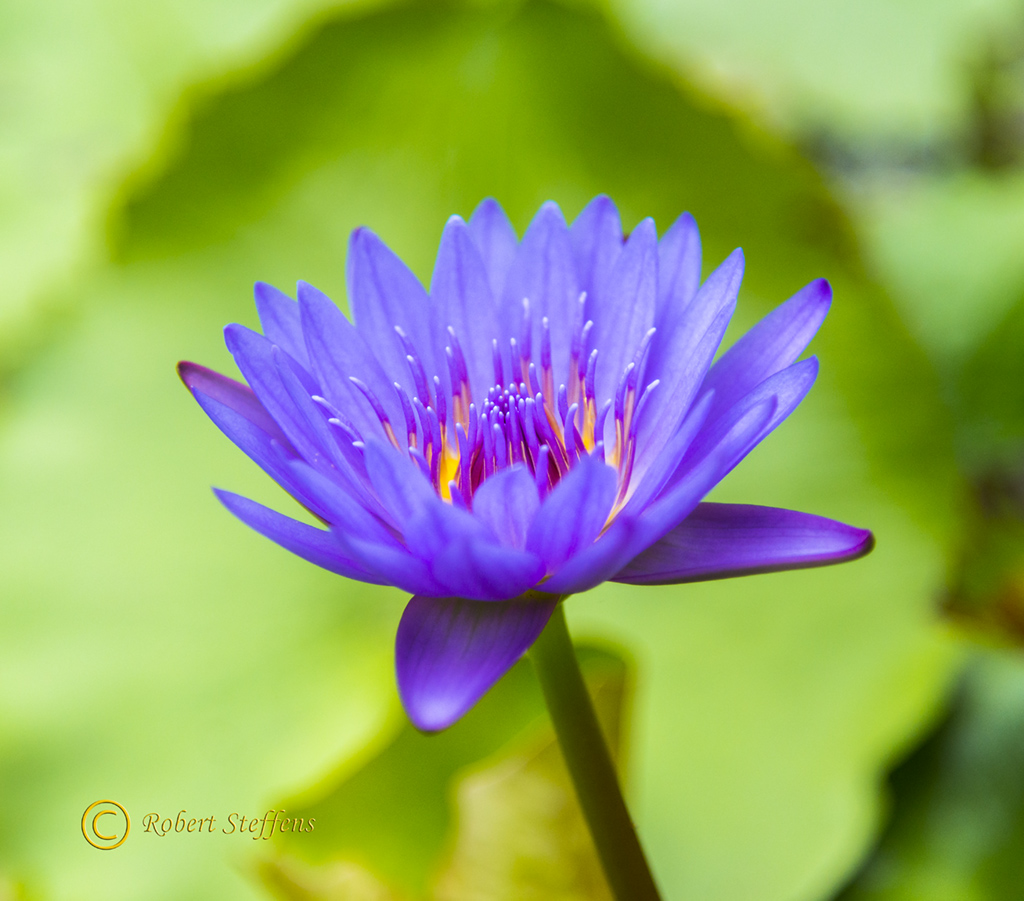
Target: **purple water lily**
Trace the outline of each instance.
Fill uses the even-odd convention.
[[[734,309],[744,264],[738,249],[701,283],[701,245],[695,221],[684,213],[660,239],[650,218],[624,237],[614,203],[602,196],[592,201],[569,227],[555,203],[543,205],[520,241],[497,202],[484,200],[468,222],[453,216],[444,229],[429,292],[395,254],[366,228],[353,232],[346,266],[352,322],[317,289],[300,282],[296,301],[264,283],[255,288],[263,335],[237,324],[226,327],[226,342],[248,386],[192,363],[180,364],[181,376],[211,420],[327,528],[309,526],[230,492],[216,494],[241,521],[300,557],[348,578],[395,586],[413,594],[398,628],[396,655],[400,694],[412,721],[425,731],[445,728],[462,716],[538,638],[559,599],[611,580],[639,585],[688,582],[835,563],[860,557],[872,548],[872,533],[815,515],[774,508],[701,502],[703,497],[798,405],[816,379],[817,358],[797,360],[825,317],[832,297],[827,281],[813,281],[763,319],[712,365]]]

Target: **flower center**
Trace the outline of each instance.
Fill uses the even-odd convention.
[[[523,465],[533,474],[542,499],[585,455],[594,455],[619,471],[619,488],[612,515],[626,502],[636,451],[637,422],[647,399],[659,383],[656,379],[638,393],[654,329],[647,333],[620,377],[614,398],[607,398],[599,408],[595,390],[598,350],[586,348],[594,322],[583,320],[585,295],[581,295],[569,350],[568,380],[556,386],[552,363],[549,319],[542,317],[535,337],[529,301],[524,299],[521,339],[510,338],[507,357],[501,353],[497,340],[492,341],[493,383],[482,398],[474,397],[463,351],[454,329],[448,328],[450,342],[445,350],[451,386],[450,396],[435,374],[429,381],[420,355],[401,327],[394,328],[405,349],[414,388],[413,393],[394,383],[405,416],[404,442],[389,420],[379,400],[358,378],[351,379],[374,409],[390,442],[414,459],[444,500],[465,508],[471,507],[474,493],[487,478],[508,466]],[[610,412],[614,418],[610,429],[606,423]],[[336,411],[331,421],[341,427]],[[534,343],[539,351],[534,360]]]

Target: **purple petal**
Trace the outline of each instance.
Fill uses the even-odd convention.
[[[676,432],[643,472],[635,470],[623,512],[630,514],[639,514],[653,498],[659,495],[671,477],[675,473],[690,447],[703,428],[712,405],[714,395],[709,393],[698,400],[690,410]]]
[[[372,575],[344,553],[341,546],[329,531],[319,529],[292,519],[242,496],[214,488],[214,493],[227,509],[248,526],[292,553],[316,565],[345,577],[375,584],[386,584],[383,580]]]
[[[608,580],[624,566],[636,553],[636,543],[640,534],[638,522],[635,518],[620,513],[605,532],[593,543],[570,558],[547,580],[539,586],[545,591],[560,595],[565,595],[586,591]]]
[[[474,211],[468,223],[469,229],[479,251],[487,271],[493,297],[497,299],[503,297],[507,274],[515,257],[518,241],[516,233],[500,205],[492,198],[487,198],[480,203]]]
[[[774,399],[776,405],[774,413],[756,440],[760,441],[784,421],[801,402],[815,382],[819,367],[817,357],[811,357],[792,365],[766,379],[742,399],[728,409],[716,414],[714,409],[718,405],[712,400],[712,410],[700,433],[692,443],[681,465],[683,471],[705,455],[738,420],[745,416],[748,411],[769,399]]]
[[[401,543],[398,538],[399,528],[381,507],[381,515],[372,512],[338,485],[299,460],[291,464],[292,476],[306,492],[315,496],[328,512],[326,519],[331,525],[333,534],[349,556],[367,571],[376,575],[379,580],[410,592],[437,595],[442,593],[440,584],[434,579],[427,564]]]
[[[823,517],[785,509],[745,505],[702,503],[678,526],[630,562],[614,579],[632,584],[670,584],[728,578],[737,576],[821,566],[857,559],[870,551],[874,544],[872,533]]]
[[[778,404],[773,396],[743,411],[715,445],[707,450],[703,458],[688,467],[680,467],[680,471],[655,500],[637,517],[639,525],[632,541],[631,557],[648,547],[685,519],[709,491],[733,468],[745,457],[764,435],[766,426],[772,420]]]
[[[284,384],[274,351],[275,345],[262,335],[240,325],[232,324],[225,329],[226,344],[237,364],[263,406],[280,428],[290,443],[301,456],[312,462],[324,453],[304,414],[297,408],[293,398]],[[304,386],[308,392],[310,386]]]
[[[621,511],[605,531],[594,543],[571,558],[548,580],[541,584],[544,590],[559,594],[565,594],[585,591],[611,578],[631,560],[656,541],[688,515],[698,503],[737,462],[752,448],[775,410],[775,399],[769,399],[746,413],[695,468],[667,490],[638,517]]]
[[[325,396],[346,416],[364,436],[384,435],[378,416],[363,394],[351,383],[351,377],[357,377],[368,386],[380,402],[393,426],[405,420],[391,381],[386,376],[369,344],[335,304],[326,295],[304,282],[298,284],[298,298],[303,329],[311,363]]]
[[[280,290],[264,282],[257,282],[254,289],[255,301],[263,333],[272,343],[278,345],[308,370],[311,368],[301,324],[299,307],[296,301]]]
[[[446,389],[450,387],[447,367],[444,356],[445,338],[442,324],[426,291],[411,270],[368,228],[355,229],[350,239],[347,261],[347,279],[351,311],[358,331],[371,345],[390,379],[410,388],[414,383],[406,358],[406,349],[395,331],[396,325],[404,331],[420,356],[428,378],[438,376]],[[426,404],[428,398],[420,398]]]
[[[279,347],[272,347],[272,355],[276,362],[279,376],[284,387],[293,404],[294,416],[301,426],[304,434],[312,443],[310,452],[304,455],[307,462],[319,468],[334,469],[343,472],[348,482],[353,476],[351,468],[344,458],[328,423],[324,410],[315,403],[299,381],[289,364],[284,352]]]
[[[487,390],[494,384],[492,341],[498,339],[501,353],[507,360],[508,350],[499,327],[498,309],[491,292],[487,272],[480,254],[467,226],[458,216],[449,219],[443,233],[431,284],[431,297],[446,327],[451,326],[459,340],[466,360],[472,393],[478,402],[486,397]]]
[[[282,442],[264,431],[236,410],[209,397],[199,390],[194,390],[193,395],[203,410],[226,436],[290,494],[314,514],[326,522],[330,519],[329,512],[315,494],[305,489],[292,475],[289,464],[289,458],[294,458],[296,453],[286,439]]]
[[[595,293],[592,304],[588,302],[588,315],[595,321],[591,342],[599,351],[597,362],[596,391],[598,405],[613,397],[627,365],[633,360],[644,337],[654,324],[658,279],[657,256],[658,250],[656,229],[653,220],[645,219],[631,233],[607,279]]]
[[[494,540],[485,525],[466,510],[445,503],[433,494],[433,502],[417,500],[416,504],[410,504],[402,525],[406,542],[415,554],[429,562],[447,546],[454,543]]]
[[[554,571],[576,552],[591,545],[603,529],[614,500],[618,482],[616,470],[590,455],[583,457],[547,496],[537,512],[527,534],[526,548],[544,559],[550,571]]]
[[[198,391],[210,398],[232,409],[271,437],[275,438],[290,448],[286,438],[277,424],[256,397],[252,389],[246,385],[198,364],[183,361],[178,364],[177,371],[184,384],[194,393]]]
[[[817,332],[829,310],[832,294],[830,284],[822,278],[806,286],[766,316],[735,343],[709,371],[701,390],[715,390],[715,412],[726,409],[767,378],[792,364],[800,355]]]
[[[651,396],[642,420],[638,426],[638,455],[635,472],[642,473],[671,438],[696,395],[733,314],[743,273],[744,260],[742,251],[736,250],[705,281],[690,304],[681,309],[669,308],[656,324],[658,330],[652,342],[646,380],[661,379],[660,387]]]
[[[574,221],[570,229],[570,236],[577,266],[580,290],[587,291],[593,302],[595,287],[605,283],[622,249],[623,237],[619,213],[611,199],[605,195],[599,195],[590,202]]]
[[[437,731],[448,727],[461,718],[528,649],[544,629],[555,606],[555,599],[487,603],[454,598],[428,598],[416,596],[411,599],[401,619],[396,638],[396,670],[399,693],[408,715],[416,727],[424,731]]]
[[[304,447],[303,457],[306,463],[328,476],[333,481],[339,483],[343,490],[359,500],[369,509],[380,512],[380,506],[372,492],[363,459],[353,447],[347,436],[341,436],[328,424],[326,412],[313,401],[288,364],[285,353],[275,346],[271,352],[276,361],[280,379],[293,404],[294,416],[311,443]]]
[[[473,515],[487,526],[501,543],[516,548],[525,548],[528,529],[540,505],[539,497],[534,477],[524,465],[516,465],[496,473],[484,481],[473,496]]]
[[[440,549],[430,564],[431,572],[444,592],[473,600],[493,602],[503,602],[521,595],[538,584],[545,574],[546,568],[541,558],[533,553],[477,539],[451,542]]]
[[[370,541],[365,541],[350,533],[338,535],[338,540],[346,551],[362,566],[385,582],[411,594],[438,596],[442,594],[441,587],[434,578],[426,562],[421,560],[400,545],[391,545]]]
[[[369,503],[351,491],[348,486],[341,485],[302,461],[296,460],[289,463],[290,477],[303,493],[316,498],[319,505],[327,513],[323,518],[342,535],[350,534],[361,539],[395,546],[399,543],[395,535],[397,528],[375,498]]]
[[[567,383],[572,331],[576,322],[580,290],[567,226],[557,205],[549,201],[542,206],[526,231],[508,275],[502,306],[505,327],[509,335],[518,336],[521,330],[522,302],[525,297],[530,301],[532,317],[532,358],[540,367],[542,319],[547,316],[550,326],[552,369],[556,385]]]
[[[683,213],[664,235],[659,243],[659,274],[658,319],[662,319],[668,309],[683,310],[695,296],[700,282],[702,258],[700,237],[696,222],[689,213]]]
[[[518,596],[538,582],[545,572],[543,561],[536,554],[497,543],[483,523],[468,512],[438,501],[425,507],[403,525],[405,537],[411,553],[426,562],[434,579],[440,587],[438,591],[419,593],[457,596],[477,600],[499,601]]]
[[[425,508],[443,504],[425,475],[412,459],[392,446],[376,440],[369,440],[365,446],[365,460],[368,476],[383,506],[400,527]]]

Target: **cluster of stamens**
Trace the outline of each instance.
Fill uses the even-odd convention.
[[[581,295],[571,341],[568,382],[556,387],[551,362],[550,326],[546,316],[540,323],[539,361],[532,356],[533,325],[529,301],[524,299],[521,339],[510,338],[508,358],[502,356],[497,340],[492,341],[494,381],[484,398],[474,398],[464,355],[454,329],[448,328],[450,343],[445,350],[451,386],[451,409],[438,376],[429,379],[420,357],[407,335],[398,327],[394,328],[405,349],[414,387],[412,394],[397,383],[393,384],[404,414],[405,435],[399,435],[376,395],[359,378],[350,378],[373,408],[388,439],[416,462],[443,499],[463,508],[471,508],[474,491],[493,473],[512,465],[525,465],[533,475],[541,498],[584,456],[593,454],[618,470],[617,510],[626,500],[636,451],[636,430],[644,405],[659,382],[654,380],[638,393],[654,328],[648,332],[621,376],[616,394],[598,407],[595,386],[598,349],[586,350],[594,322],[583,322],[585,295]],[[329,423],[341,431],[351,447],[360,452],[364,442],[355,427],[322,397],[313,398],[328,411]],[[614,415],[614,436],[605,441],[608,414]]]

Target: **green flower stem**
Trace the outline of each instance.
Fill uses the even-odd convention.
[[[622,795],[616,771],[580,670],[567,628],[561,601],[556,607],[547,626],[530,651],[563,756],[570,774],[608,883],[617,901],[659,901],[659,895]]]

